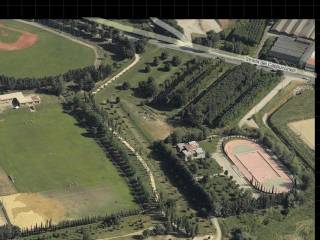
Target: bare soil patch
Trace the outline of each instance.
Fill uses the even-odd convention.
[[[304,120],[292,122],[288,124],[289,128],[296,134],[313,150],[315,149],[315,119],[313,118],[311,119]]]

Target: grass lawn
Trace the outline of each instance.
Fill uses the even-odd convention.
[[[71,183],[76,183],[76,187],[91,187],[108,186],[110,196],[115,196],[121,202],[125,202],[129,208],[135,206],[128,187],[124,179],[119,176],[116,169],[93,139],[85,136],[85,130],[77,126],[75,119],[67,114],[63,113],[62,108],[55,97],[42,95],[42,104],[38,107],[36,112],[32,113],[26,109],[12,110],[8,110],[0,115],[0,144],[1,148],[0,157],[0,164],[7,174],[14,176],[16,189],[20,192],[38,192],[50,190],[63,190]]]
[[[92,49],[74,42],[42,29],[11,20],[1,20],[0,23],[6,26],[33,33],[38,35],[38,42],[34,45],[28,48],[14,51],[1,51],[0,58],[0,73],[10,76],[19,77],[41,77],[51,75],[57,75],[66,72],[71,69],[79,68],[94,64],[95,55]],[[0,40],[1,41],[3,37]]]

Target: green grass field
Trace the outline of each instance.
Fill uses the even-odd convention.
[[[0,115],[0,144],[1,148],[0,157],[0,164],[7,174],[14,176],[16,189],[20,192],[39,192],[51,190],[59,191],[64,189],[71,183],[76,183],[76,186],[80,188],[101,187],[108,187],[110,196],[129,207],[135,206],[129,189],[124,179],[118,175],[117,171],[110,160],[106,158],[105,154],[95,142],[94,140],[85,136],[85,130],[77,126],[77,122],[70,116],[62,111],[62,108],[55,97],[51,97],[42,95],[42,103],[36,112],[32,113],[26,109],[12,110],[8,110]]]
[[[0,20],[0,24],[13,28],[33,33],[38,35],[38,42],[31,47],[19,50],[11,51],[0,51],[0,73],[10,76],[19,77],[39,77],[53,75],[57,75],[66,72],[71,69],[79,68],[94,64],[95,55],[92,49],[69,40],[44,30],[22,23],[12,20]],[[8,36],[11,40],[16,37],[14,32],[9,32],[13,36]],[[0,37],[0,41],[2,41],[4,37]]]

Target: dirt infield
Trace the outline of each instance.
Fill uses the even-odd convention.
[[[258,183],[264,187],[264,191],[272,192],[273,187],[275,192],[285,192],[289,191],[292,186],[292,182],[281,164],[273,159],[262,147],[252,141],[244,139],[235,139],[227,142],[224,146],[224,150],[227,155],[249,182],[253,180],[253,184]]]
[[[292,122],[288,124],[289,128],[296,134],[313,150],[315,149],[315,119],[313,118],[311,119],[304,120]]]
[[[0,51],[11,51],[18,50],[31,47],[32,46],[38,41],[38,36],[35,34],[30,33],[28,32],[20,31],[20,30],[8,27],[1,24],[0,25],[0,29],[6,29],[17,32],[21,33],[21,34],[17,40],[18,41],[16,41],[12,43],[6,43],[0,42]]]

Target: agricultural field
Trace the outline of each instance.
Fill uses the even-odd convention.
[[[63,111],[62,107],[57,98],[50,96],[40,95],[42,102],[37,108],[36,112],[31,112],[27,109],[9,110],[0,114],[0,144],[2,148],[0,155],[0,165],[6,174],[11,176],[14,180],[14,187],[17,193],[1,197],[11,221],[19,226],[30,226],[41,220],[52,218],[53,222],[57,222],[63,219],[71,219],[91,215],[98,215],[137,207],[135,203],[125,180],[118,174],[117,170],[102,150],[84,129],[80,128],[75,120]]]
[[[36,27],[12,20],[0,20],[0,73],[6,75],[16,77],[41,77],[51,75],[56,75],[61,74],[69,70],[83,67],[94,64],[95,58],[95,54],[93,50],[85,46],[79,44],[60,36]],[[1,48],[1,43],[6,45]]]

